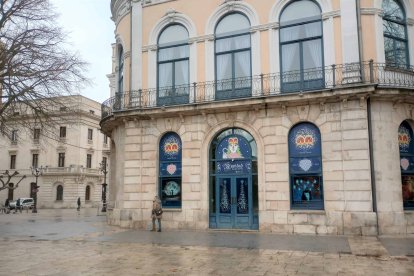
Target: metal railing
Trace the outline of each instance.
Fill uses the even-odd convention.
[[[114,112],[141,109],[147,109],[168,106],[173,106],[235,99],[267,97],[291,93],[316,91],[335,88],[368,84],[373,84],[381,87],[404,88],[414,88],[414,67],[391,66],[383,63],[370,62],[335,65],[310,69],[272,74],[264,74],[248,77],[194,83],[180,86],[155,88],[119,93],[102,103],[102,119],[111,116]]]

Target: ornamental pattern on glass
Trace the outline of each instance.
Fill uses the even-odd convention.
[[[411,139],[412,141],[411,135],[409,129],[404,126],[400,126],[399,129],[398,136],[400,151],[403,152],[408,152],[410,147]]]

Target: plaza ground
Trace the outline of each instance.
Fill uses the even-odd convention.
[[[40,209],[38,213],[0,214],[0,249],[2,253],[0,260],[0,275],[236,275],[409,275],[414,275],[414,237],[305,236],[265,234],[257,232],[198,231],[173,231],[165,229],[162,233],[120,228],[106,225],[105,216],[97,215],[97,209],[84,209],[79,212],[73,209],[53,210]]]

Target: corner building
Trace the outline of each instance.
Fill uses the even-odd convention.
[[[213,0],[111,0],[111,8],[115,25],[116,42],[113,46],[113,71],[109,76],[112,97],[102,104],[101,128],[111,139],[111,179],[110,196],[115,208],[108,213],[108,223],[133,228],[149,228],[153,196],[160,195],[164,209],[163,226],[174,229],[247,229],[278,233],[345,234],[373,235],[382,234],[414,234],[414,89],[414,2],[410,0],[255,0],[235,1]]]

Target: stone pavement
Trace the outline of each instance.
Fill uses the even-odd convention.
[[[199,231],[165,231],[161,233],[118,228],[106,225],[105,216],[97,216],[95,209],[83,210],[45,210],[41,209],[37,214],[28,213],[8,215],[0,215],[0,251],[3,255],[0,259],[0,275],[236,275],[414,275],[414,237],[368,237],[276,235],[253,232]]]

